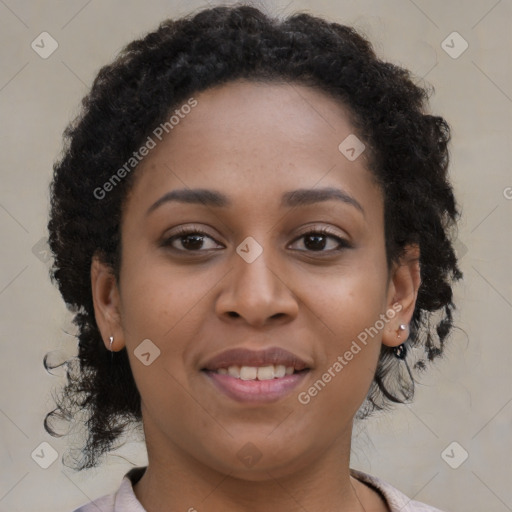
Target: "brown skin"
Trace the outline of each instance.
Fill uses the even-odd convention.
[[[122,217],[122,262],[118,284],[107,266],[94,257],[91,272],[96,319],[108,349],[110,336],[114,336],[114,351],[127,347],[133,373],[142,398],[142,410],[149,464],[145,474],[133,490],[148,512],[165,510],[232,511],[260,512],[271,509],[286,511],[385,511],[388,507],[374,490],[349,475],[352,420],[367,393],[376,367],[381,345],[398,346],[408,335],[397,336],[398,325],[411,321],[420,282],[418,247],[411,246],[400,264],[388,269],[385,252],[383,196],[365,165],[365,153],[352,162],[339,153],[338,144],[353,131],[343,105],[321,92],[300,85],[258,84],[239,81],[196,94],[198,104],[141,163]],[[217,391],[200,370],[206,360],[231,347],[258,349],[281,346],[310,363],[312,368],[302,385],[277,402],[256,405],[236,402]],[[299,392],[307,390],[350,346],[360,332],[374,324],[395,303],[403,309],[305,406],[296,399]],[[146,215],[148,208],[168,191],[186,188],[206,188],[224,193],[234,202],[229,208],[168,202]],[[361,204],[364,214],[351,204],[332,200],[293,208],[279,207],[282,192],[323,187],[341,188]],[[205,229],[204,245],[182,245],[188,239],[176,238],[167,248],[160,243],[174,235],[178,226]],[[238,245],[250,235],[263,247],[263,253],[250,265],[235,252]],[[319,250],[304,233],[324,227],[353,246],[335,253],[339,241],[328,236]],[[132,352],[148,337],[162,352],[150,366],[144,366]],[[250,468],[236,454],[250,441],[263,456]]]

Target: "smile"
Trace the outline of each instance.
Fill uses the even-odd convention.
[[[201,365],[201,373],[207,377],[207,383],[214,386],[214,390],[238,402],[249,403],[267,403],[277,401],[284,397],[300,384],[311,369],[311,361],[305,361],[296,354],[290,352],[281,347],[268,347],[263,350],[252,350],[245,347],[240,347],[227,350],[212,357]]]
[[[232,365],[227,368],[220,368],[216,370],[216,373],[226,375],[243,380],[270,380],[276,378],[281,378],[286,375],[290,375],[294,373],[294,367],[292,366],[287,367],[283,365],[269,365],[257,367]]]

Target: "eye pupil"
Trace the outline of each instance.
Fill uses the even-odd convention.
[[[182,245],[187,249],[200,249],[203,243],[203,235],[194,234],[190,234],[181,237],[182,241]],[[190,240],[192,240],[192,243],[189,243]]]
[[[304,241],[305,245],[308,249],[315,250],[320,250],[325,248],[326,237],[322,234],[311,234],[306,236]],[[314,240],[313,243],[308,243],[308,240]]]

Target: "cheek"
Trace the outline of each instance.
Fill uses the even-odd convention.
[[[355,412],[363,400],[372,381],[380,352],[383,328],[386,324],[381,317],[385,312],[387,291],[387,269],[378,258],[374,262],[361,260],[357,263],[349,264],[325,276],[308,277],[303,281],[304,289],[308,289],[305,312],[317,326],[319,352],[315,354],[319,363],[316,369],[315,386],[303,390],[305,394],[301,403],[310,402],[320,409],[340,404],[340,414],[346,415],[349,410]]]
[[[153,257],[152,261],[146,260],[146,264],[134,264],[129,267],[130,262],[126,261],[126,268],[130,268],[124,277],[122,291],[122,307],[123,327],[125,331],[127,344],[132,345],[146,338],[152,339],[158,344],[174,340],[170,345],[178,350],[180,337],[175,335],[181,329],[189,323],[208,291],[214,283],[214,279],[205,274],[200,282],[189,273],[180,272],[179,268],[173,268],[167,263]]]
[[[382,333],[373,329],[381,313],[380,302],[367,290],[368,294],[364,294],[360,291],[346,294],[337,289],[332,296],[333,301],[324,302],[325,306],[318,314],[322,314],[322,321],[327,327],[323,329],[321,348],[317,358],[318,363],[311,378],[300,391],[296,399],[311,422],[310,428],[319,428],[316,418],[322,416],[322,435],[335,436],[339,429],[353,418],[366,396],[374,376],[380,352]]]
[[[172,372],[167,368],[168,360],[180,361],[183,349],[180,345],[180,337],[175,335],[181,326],[180,321],[186,316],[187,290],[183,290],[176,286],[176,280],[166,278],[165,270],[149,263],[130,266],[127,258],[124,273],[121,278],[122,329],[133,375],[143,401],[157,399],[161,389],[168,393],[172,388]],[[176,343],[163,342],[171,338],[175,339]]]
[[[132,372],[144,406],[149,412],[150,417],[161,423],[162,429],[167,425],[173,425],[174,418],[182,418],[193,402],[183,386],[187,379],[187,367],[185,363],[191,340],[195,339],[200,325],[200,317],[204,315],[202,299],[209,288],[208,283],[203,281],[204,286],[192,286],[188,279],[166,266],[155,263],[133,267],[122,291],[123,311],[123,330]],[[145,343],[145,350],[141,350],[143,340],[151,340]],[[173,430],[179,430],[180,425],[174,425]]]
[[[388,290],[387,275],[387,269],[377,257],[374,261],[367,257],[354,254],[345,264],[337,267],[322,275],[305,273],[296,276],[297,282],[301,282],[302,298],[308,309],[314,312],[319,320],[318,325],[322,328],[323,334],[328,334],[334,345],[340,344],[338,348],[342,348],[349,338],[355,338],[361,332],[374,325],[385,308]]]

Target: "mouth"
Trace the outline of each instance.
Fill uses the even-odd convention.
[[[275,347],[261,351],[254,351],[242,348],[228,350],[209,360],[201,370],[218,391],[238,402],[275,402],[291,392],[305,377],[312,368],[306,362],[297,356],[283,349]]]
[[[270,365],[255,367],[257,366],[244,366],[232,365],[226,368],[219,368],[215,370],[203,370],[206,371],[211,371],[214,373],[222,375],[228,375],[234,378],[246,381],[253,380],[263,381],[282,378],[286,376],[308,371],[308,368],[298,370],[292,366],[278,365]]]

